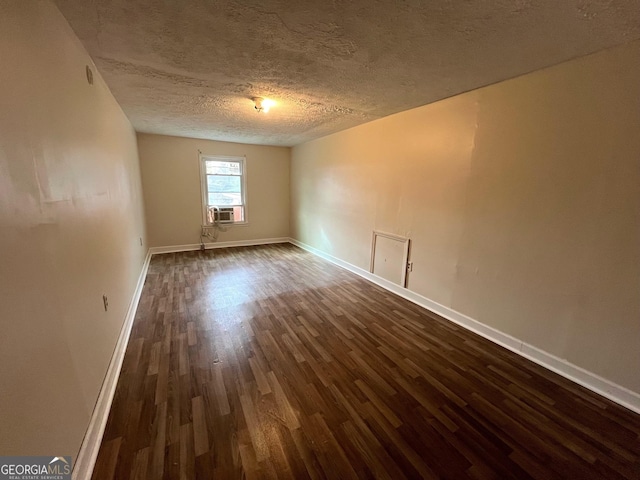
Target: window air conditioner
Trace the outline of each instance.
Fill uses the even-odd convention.
[[[209,223],[214,224],[225,224],[234,223],[234,207],[220,207],[212,206],[208,208],[208,215],[207,215]]]

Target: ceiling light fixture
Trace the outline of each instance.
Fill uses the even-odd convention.
[[[264,97],[255,97],[252,99],[255,105],[254,107],[258,112],[262,112],[267,113],[272,106],[276,104],[273,100],[262,98]]]

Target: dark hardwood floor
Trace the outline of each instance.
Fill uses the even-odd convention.
[[[356,276],[289,244],[155,255],[152,259],[94,473],[93,479],[373,478],[514,479],[601,479],[640,478],[640,416],[558,376]]]

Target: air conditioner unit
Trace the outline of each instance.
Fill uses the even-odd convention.
[[[234,223],[234,207],[225,207],[209,206],[208,209],[208,213],[207,217],[208,223],[213,224],[225,224]]]

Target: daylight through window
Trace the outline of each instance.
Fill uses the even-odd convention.
[[[245,159],[241,157],[208,157],[202,156],[203,215],[205,224],[222,223],[237,223],[246,221],[245,202]]]

